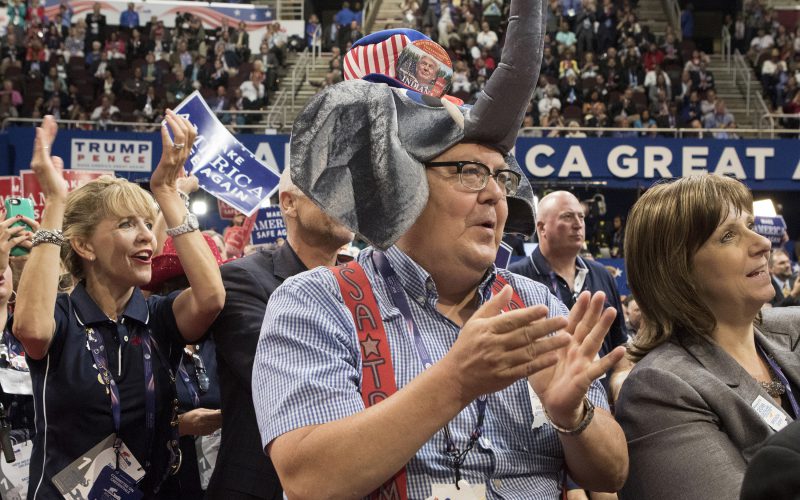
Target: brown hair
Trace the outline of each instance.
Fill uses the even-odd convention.
[[[106,217],[124,217],[136,214],[154,221],[156,214],[155,202],[150,194],[135,184],[124,179],[104,175],[69,193],[66,203],[63,226],[63,232],[66,239],[83,238],[90,238],[99,222]],[[84,279],[84,275],[82,259],[70,243],[62,247],[61,256],[67,270],[77,279]]]
[[[667,340],[677,332],[685,332],[692,335],[707,336],[716,328],[716,320],[710,309],[702,302],[693,277],[692,258],[729,214],[731,207],[737,212],[747,211],[752,213],[752,196],[748,189],[736,179],[709,174],[682,178],[654,185],[635,203],[628,217],[624,245],[624,254],[629,286],[643,314],[642,326],[629,346],[628,355],[637,361],[654,348]]]

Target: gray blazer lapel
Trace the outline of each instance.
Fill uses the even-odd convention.
[[[758,381],[753,378],[744,368],[711,339],[684,339],[681,343],[686,350],[693,356],[711,373],[730,387],[750,406],[759,395],[770,401],[769,397]],[[782,349],[762,333],[756,330],[756,337],[764,346],[767,352],[775,357],[782,369],[786,367],[785,372],[792,382],[800,381],[800,361],[797,357],[797,353]],[[791,420],[791,416],[781,408],[779,409]],[[791,363],[784,362],[795,356]]]
[[[738,363],[711,339],[703,339],[694,338],[686,335],[676,339],[688,353],[692,355],[699,362],[711,373],[717,378],[731,387],[739,387],[745,377],[749,377],[749,375]]]

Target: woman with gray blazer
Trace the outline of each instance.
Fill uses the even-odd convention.
[[[800,353],[797,349],[800,324],[800,310],[785,308],[761,313],[761,308],[774,294],[768,270],[770,241],[754,232],[751,193],[735,179],[708,174],[655,185],[643,195],[630,212],[625,241],[625,254],[630,287],[643,313],[643,325],[629,347],[629,355],[638,362],[621,388],[616,416],[626,435],[630,456],[630,476],[619,496],[624,499],[738,499],[747,463],[765,440],[797,418],[800,387]]]

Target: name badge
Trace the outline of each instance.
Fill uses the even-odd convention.
[[[458,483],[458,488],[452,483],[443,484],[441,483],[434,483],[432,486],[432,497],[441,500],[486,500],[486,485],[481,485],[471,486],[467,481],[462,479]]]
[[[100,474],[96,479],[88,495],[88,500],[139,500],[143,497],[143,493],[136,487],[136,481],[123,471],[107,465],[103,469]]]
[[[25,371],[21,371],[9,368],[0,368],[0,386],[5,394],[27,395],[31,395],[33,394],[31,377],[29,372]]]
[[[542,404],[538,396],[534,391],[529,381],[527,384],[533,417],[533,420],[531,425],[531,429],[537,429],[542,427],[548,421]]]
[[[21,443],[13,445],[13,449],[16,460],[12,463],[6,463],[5,460],[0,460],[0,498],[5,499],[25,499],[28,490],[30,461],[32,452],[32,441],[25,441]]]
[[[53,477],[52,481],[61,494],[68,498],[89,498],[89,493],[106,466],[116,469],[116,453],[113,447],[116,435],[112,434],[107,437]],[[140,481],[145,475],[144,470],[127,446],[123,443],[119,451],[119,469],[124,472],[136,482]],[[130,497],[120,497],[126,500]]]
[[[765,399],[763,396],[759,395],[752,404],[751,406],[768,425],[775,431],[779,431],[788,425],[788,420],[785,414],[771,402]]]

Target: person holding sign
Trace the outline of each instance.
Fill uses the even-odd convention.
[[[195,133],[192,124],[169,110],[162,131],[162,156],[149,182],[181,259],[191,288],[165,296],[144,297],[139,289],[151,279],[151,258],[157,240],[151,230],[156,213],[153,197],[130,182],[105,175],[68,194],[61,176],[62,160],[49,154],[58,129],[54,118],[48,115],[37,129],[31,166],[42,188],[46,201],[40,229],[35,233],[30,257],[20,280],[13,333],[21,341],[28,356],[37,410],[37,431],[31,463],[28,498],[51,499],[66,497],[99,498],[113,490],[123,498],[170,498],[160,487],[167,476],[179,467],[174,373],[186,342],[199,339],[221,310],[225,295],[217,263],[198,230],[196,218],[188,212],[176,189],[176,180],[181,177]],[[56,295],[61,254],[69,271],[80,281],[70,295]]]
[[[746,186],[733,178],[708,174],[654,185],[639,199],[630,212],[624,246],[629,285],[642,312],[642,323],[628,350],[637,363],[622,386],[615,414],[625,432],[631,458],[629,479],[620,494],[622,499],[649,499],[700,498],[709,500],[738,498],[748,462],[766,439],[800,416],[800,349],[800,312],[791,307],[759,311],[774,295],[768,268],[770,241],[754,231],[752,197]]]

